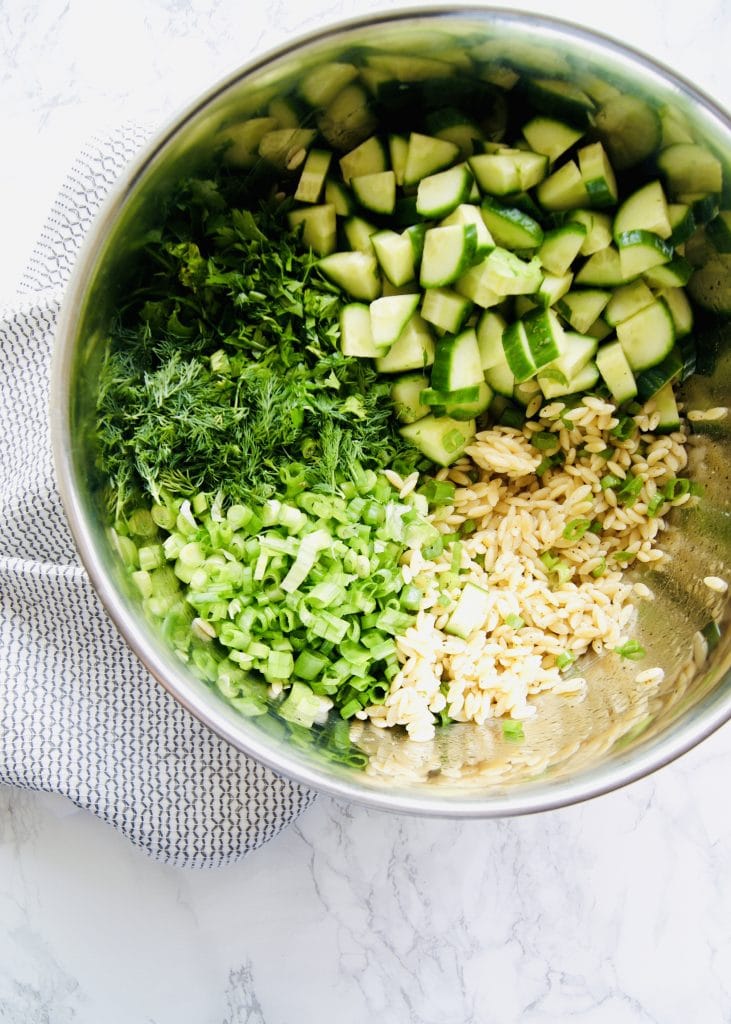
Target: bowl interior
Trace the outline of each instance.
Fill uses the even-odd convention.
[[[692,128],[693,137],[730,163],[731,129],[727,119],[692,88],[640,56],[570,25],[505,12],[470,10],[399,14],[350,24],[301,41],[248,67],[213,89],[152,143],[105,206],[79,261],[63,311],[54,366],[52,422],[60,488],[79,550],[93,581],[122,634],[157,678],[189,709],[235,745],[284,773],[342,796],[402,810],[473,815],[518,813],[562,804],[602,792],[646,773],[690,747],[731,716],[731,653],[724,598],[703,585],[703,576],[727,574],[731,555],[731,519],[728,506],[729,430],[727,419],[697,425],[690,442],[690,475],[702,481],[706,492],[698,509],[674,511],[664,544],[672,556],[662,568],[638,573],[657,596],[640,607],[637,636],[666,675],[661,685],[637,684],[637,665],[598,655],[587,665],[588,695],[581,701],[546,695],[518,744],[491,726],[451,725],[428,743],[410,743],[395,731],[365,730],[348,755],[341,747],[334,759],[330,725],[305,737],[272,714],[246,719],[221,698],[192,660],[184,665],[156,624],[143,613],[140,600],[110,542],[94,464],[96,382],[112,313],[133,272],[136,255],[159,219],[167,197],[182,176],[203,171],[237,124],[264,111],[274,98],[289,95],[306,72],[326,61],[362,61],[368,52],[453,60],[461,73],[503,84],[519,75],[607,85],[673,108]],[[731,405],[730,329],[717,322],[704,335],[700,370],[685,387],[685,401],[694,408]]]

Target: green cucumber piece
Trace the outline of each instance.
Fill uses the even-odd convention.
[[[580,254],[584,256],[590,256],[610,246],[612,242],[612,223],[610,217],[605,213],[596,210],[576,209],[566,214],[567,219],[566,223],[577,223],[583,225],[586,231],[586,235],[580,249]]]
[[[535,369],[539,369],[555,361],[564,353],[565,339],[565,333],[555,313],[549,309],[535,309],[521,319],[526,333],[526,337],[532,360]]]
[[[378,354],[383,355],[398,340],[418,306],[421,296],[417,293],[404,295],[383,296],[373,300],[370,304],[371,331],[375,346],[383,351]]]
[[[540,183],[536,190],[536,199],[545,210],[554,211],[572,210],[586,205],[590,200],[587,189],[578,166],[575,161],[569,160]]]
[[[673,249],[667,242],[658,235],[649,231],[636,229],[621,233],[617,239],[617,246],[619,253],[621,273],[625,279],[629,280],[670,261],[673,255]]]
[[[676,143],[666,148],[659,154],[657,162],[670,194],[675,198],[688,193],[720,193],[723,188],[723,172],[720,160],[705,147],[694,143]]]
[[[528,341],[525,325],[522,320],[517,320],[507,326],[503,334],[503,346],[506,362],[513,375],[515,383],[520,383],[534,376],[537,370]],[[486,374],[486,380],[492,384],[491,378]]]
[[[431,374],[431,384],[434,389],[441,392],[447,392],[478,385],[484,378],[477,338],[475,330],[470,328],[457,335],[445,337],[439,340],[436,346],[436,352]]]
[[[389,168],[388,158],[384,145],[380,138],[374,135],[364,141],[339,159],[339,165],[342,176],[346,184],[350,184],[351,178],[385,171]]]
[[[405,285],[414,279],[416,272],[413,243],[409,236],[390,230],[383,230],[374,232],[370,237],[370,241],[381,268],[385,277],[393,286],[398,287]]]
[[[689,239],[697,227],[691,205],[686,203],[668,204],[668,220],[671,227],[670,244],[676,247],[681,245]]]
[[[680,416],[672,382],[667,382],[660,390],[656,392],[653,398],[656,410],[659,415],[659,419],[656,429],[656,433],[667,434],[680,430]]]
[[[371,318],[369,306],[362,303],[347,303],[340,310],[340,338],[342,355],[361,358],[375,358],[384,355],[386,350],[375,343],[371,328]]]
[[[635,398],[637,394],[637,388],[633,372],[619,341],[615,340],[599,347],[595,360],[600,374],[617,405],[621,405]]]
[[[334,205],[337,216],[347,217],[353,214],[355,207],[355,203],[351,192],[342,182],[332,178],[328,178],[325,183],[325,202]]]
[[[349,252],[335,252],[320,259],[317,264],[318,269],[331,281],[353,298],[371,302],[381,294],[381,282],[378,270],[378,265],[375,255],[356,251]]]
[[[569,272],[562,275],[555,275],[547,272],[543,274],[543,279],[539,289],[535,296],[538,305],[546,307],[555,305],[570,290],[573,280],[573,274]]]
[[[258,148],[262,138],[268,133],[281,126],[276,117],[257,117],[229,125],[225,129],[223,135],[225,145],[224,156],[225,162],[230,165],[241,168],[253,167],[259,159]]]
[[[672,348],[666,357],[659,363],[637,374],[636,381],[639,400],[644,402],[652,398],[668,384],[680,379],[682,375],[684,366],[684,360],[678,348]]]
[[[378,373],[404,373],[422,369],[433,364],[435,356],[435,346],[433,336],[429,326],[418,313],[414,313],[398,339],[384,356],[376,358],[375,367]]]
[[[351,250],[361,252],[370,256],[374,254],[372,238],[379,229],[374,224],[356,215],[352,215],[343,221],[343,232]]]
[[[632,370],[636,374],[659,364],[672,350],[675,340],[675,331],[674,324],[669,308],[663,300],[656,299],[653,303],[616,326],[617,336]]]
[[[377,126],[377,119],[372,108],[371,98],[366,90],[357,82],[352,82],[337,93],[330,103],[317,119],[317,127],[326,142],[339,152],[346,154],[366,141],[374,132]],[[359,173],[369,173],[377,168],[369,168]]]
[[[501,361],[485,370],[484,376],[486,381],[495,393],[508,398],[512,398],[516,384],[515,376],[509,366],[503,352]]]
[[[319,65],[304,75],[298,86],[298,91],[305,101],[313,107],[327,107],[343,89],[359,76],[359,68],[353,64],[341,62],[331,61]]]
[[[559,379],[551,379],[549,371],[543,373],[543,378],[539,372],[538,379],[544,397],[548,400],[568,395],[588,392],[594,389],[599,379],[599,372],[595,362],[590,360],[571,378],[564,383]]]
[[[432,461],[442,466],[448,466],[461,457],[465,449],[474,437],[476,425],[474,420],[461,421],[445,416],[437,417],[430,414],[413,423],[407,424],[400,428],[401,435]]]
[[[491,606],[492,598],[488,591],[468,581],[461,590],[457,603],[450,616],[444,628],[445,632],[465,640],[482,628],[487,618]]]
[[[537,256],[527,261],[522,259],[514,253],[502,247],[497,247],[478,265],[485,278],[485,286],[500,296],[534,294],[540,289],[543,278],[543,273]]]
[[[575,276],[574,283],[589,288],[615,288],[629,282],[627,276],[623,273],[618,250],[612,246],[608,246],[591,255]]]
[[[476,332],[481,365],[484,372],[504,361],[504,354],[502,342],[502,336],[506,326],[506,321],[500,314],[492,310],[485,310],[480,317],[476,328]]]
[[[538,251],[539,259],[548,272],[557,276],[566,274],[574,261],[579,254],[586,238],[587,231],[585,225],[572,221],[558,227],[546,233]]]
[[[484,379],[478,384],[476,396],[472,399],[463,398],[455,402],[448,400],[445,404],[445,415],[454,419],[465,421],[473,420],[487,410],[493,398],[493,391]]]
[[[469,203],[464,203],[457,206],[455,210],[439,222],[439,226],[448,226],[454,224],[474,224],[477,232],[477,244],[475,256],[476,260],[480,260],[495,248],[496,242],[493,238],[486,224],[479,206]]]
[[[688,283],[693,272],[693,267],[683,256],[676,256],[667,263],[648,269],[643,275],[645,280],[653,287],[658,289],[684,287]]]
[[[595,108],[594,102],[588,94],[574,84],[562,78],[526,77],[520,81],[520,87],[530,104],[537,112],[584,128]]]
[[[640,230],[650,232],[664,239],[669,239],[673,232],[669,217],[668,206],[662,185],[659,181],[652,181],[634,192],[621,203],[614,220],[613,233],[616,241],[625,233]]]
[[[577,153],[579,164],[580,173],[589,198],[590,205],[594,207],[604,207],[616,205],[618,198],[618,189],[615,175],[604,148],[601,143],[597,142],[581,148]]]
[[[302,227],[301,240],[304,246],[310,248],[317,256],[326,256],[335,251],[337,243],[337,220],[334,204],[323,204],[290,211],[288,218],[289,227],[293,229]]]
[[[430,413],[430,408],[421,402],[421,394],[427,386],[427,378],[421,373],[411,373],[403,376],[394,381],[391,390],[391,399],[394,406],[397,419],[404,424],[415,422]]]
[[[668,287],[659,292],[657,296],[666,302],[674,323],[676,341],[685,337],[692,331],[694,319],[692,308],[685,292],[682,287]]]
[[[623,170],[638,164],[657,150],[661,140],[661,127],[659,115],[645,100],[631,95],[621,94],[603,102],[592,118],[595,130],[608,152],[610,161],[615,170]]]
[[[388,170],[350,177],[350,186],[356,199],[361,206],[370,211],[382,215],[388,215],[393,213],[396,201],[396,178],[393,170]]]
[[[403,187],[404,183],[404,176],[408,152],[408,139],[403,136],[396,134],[390,134],[388,137],[388,148],[391,167],[395,173],[398,187]]]
[[[323,190],[332,158],[332,150],[311,149],[307,155],[294,196],[296,202],[317,203]]]
[[[502,247],[515,250],[524,250],[533,249],[541,245],[544,236],[542,227],[535,219],[516,207],[508,207],[489,197],[484,197],[481,206],[482,218],[496,244]]]
[[[647,284],[643,280],[639,280],[620,287],[614,291],[603,313],[604,318],[610,326],[614,326],[630,317],[643,308],[651,304],[654,300],[654,296]]]
[[[423,288],[446,286],[454,282],[468,270],[474,262],[477,245],[477,233],[474,224],[457,224],[444,227],[428,228],[424,237],[424,248],[420,270],[420,283]]]
[[[449,288],[432,288],[425,291],[420,312],[424,319],[439,329],[449,334],[457,334],[462,328],[472,312],[473,306],[472,301]]]
[[[296,162],[301,156],[301,162],[304,163],[307,151],[317,135],[315,129],[293,128],[283,128],[270,131],[263,135],[259,141],[258,150],[259,156],[279,170],[291,170],[301,165]]]
[[[550,163],[553,163],[583,137],[583,132],[563,122],[544,116],[536,116],[525,124],[522,130],[525,138],[533,151],[543,154],[549,158]]]
[[[445,217],[462,204],[466,202],[472,189],[473,177],[469,167],[463,163],[438,173],[422,178],[418,185],[416,205],[417,213],[423,217],[433,219]]]
[[[586,334],[601,315],[611,298],[611,292],[599,289],[571,290],[556,303],[556,310],[572,327],[578,334]]]
[[[459,148],[452,142],[415,132],[412,132],[409,138],[406,160],[404,167],[403,177],[405,186],[417,185],[419,181],[423,178],[445,169],[457,161],[460,155]]]

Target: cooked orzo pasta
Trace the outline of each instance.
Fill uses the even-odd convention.
[[[430,740],[441,714],[455,721],[480,723],[500,717],[524,720],[536,712],[531,698],[545,691],[577,697],[585,687],[580,657],[614,648],[630,656],[643,653],[630,637],[637,599],[652,599],[650,589],[627,578],[627,570],[637,563],[660,562],[664,557],[660,542],[670,507],[697,500],[681,473],[686,465],[686,431],[657,436],[658,416],[651,402],[635,417],[619,416],[612,403],[588,395],[572,406],[557,401],[545,406],[520,429],[498,425],[478,434],[460,462],[438,472],[435,480],[447,482],[448,501],[430,517],[447,542],[430,558],[418,549],[404,555],[403,573],[423,594],[416,622],[397,640],[400,668],[383,703],[368,706],[357,715],[378,727],[405,726],[411,740]],[[466,586],[480,588],[479,615],[469,632],[458,636],[450,625]],[[391,483],[400,492],[406,483],[396,477]],[[645,668],[648,680],[661,675]]]

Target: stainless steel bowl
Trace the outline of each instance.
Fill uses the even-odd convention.
[[[489,53],[499,65],[517,64],[542,74],[569,77],[591,73],[672,105],[690,120],[697,137],[731,163],[731,122],[711,100],[669,70],[611,40],[562,22],[502,10],[443,8],[399,12],[351,22],[299,40],[251,64],[213,88],[157,135],[126,174],[100,213],[81,253],[62,308],[53,363],[51,423],[59,487],[80,556],[113,621],[137,655],[164,687],[194,715],[235,746],[282,773],[338,797],[396,811],[460,817],[511,816],[560,806],[604,793],[648,774],[694,746],[731,717],[731,632],[724,628],[726,602],[701,584],[707,573],[727,574],[731,560],[731,521],[727,488],[731,454],[728,420],[696,432],[691,449],[691,470],[707,487],[700,511],[675,514],[665,542],[673,556],[665,570],[651,574],[656,600],[643,606],[639,628],[653,664],[661,664],[667,673],[661,686],[648,689],[633,682],[637,667],[617,667],[617,658],[599,658],[588,668],[589,696],[580,705],[546,696],[522,743],[507,743],[495,729],[453,725],[432,743],[413,744],[381,733],[365,739],[371,759],[368,771],[329,762],[318,746],[295,744],[274,721],[243,718],[179,660],[144,615],[109,542],[106,522],[98,503],[92,471],[95,383],[109,316],[146,231],[154,224],[164,197],[179,176],[200,166],[230,124],[250,115],[262,102],[286,88],[306,69],[365,42],[421,54],[445,45]],[[728,351],[722,352],[710,374],[694,378],[688,400],[700,407],[731,405],[731,369]],[[707,653],[701,630],[711,619],[721,624],[721,640]],[[730,330],[720,333],[728,348]]]

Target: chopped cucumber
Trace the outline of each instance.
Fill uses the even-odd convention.
[[[523,128],[523,134],[532,150],[548,157],[550,162],[553,163],[583,137],[583,132],[560,121],[547,117],[535,117],[525,124]]]
[[[658,166],[665,180],[668,190],[673,198],[689,193],[721,193],[723,186],[723,175],[721,161],[703,146],[690,143],[677,143],[663,150],[658,157]]]
[[[368,210],[381,215],[389,215],[394,211],[396,200],[396,177],[392,170],[378,172],[355,176],[350,179],[350,184],[354,195],[360,205]]]
[[[319,270],[330,280],[341,288],[354,299],[371,301],[381,294],[381,282],[378,270],[378,265],[375,255],[356,251],[347,252],[343,251],[330,254],[319,260],[317,265]]]
[[[299,202],[317,203],[323,190],[332,158],[332,152],[328,150],[312,149],[307,155],[294,196],[295,200]]]
[[[484,625],[490,610],[492,599],[490,592],[468,581],[461,591],[456,606],[452,612],[444,628],[446,632],[466,640]]]
[[[452,224],[474,224],[477,232],[477,243],[475,256],[476,260],[480,260],[495,248],[496,242],[493,238],[486,224],[483,214],[478,206],[468,203],[464,203],[457,206],[455,210],[439,222],[439,226],[448,226]]]
[[[654,366],[661,362],[670,352],[673,347],[675,339],[675,331],[673,319],[667,304],[663,300],[659,299],[616,326],[617,336],[631,368],[636,373]]]
[[[396,415],[400,422],[405,424],[415,422],[430,413],[429,407],[423,404],[420,396],[427,386],[427,378],[421,373],[412,373],[403,376],[394,381],[391,390],[391,399],[394,405]]]
[[[378,173],[388,170],[388,158],[383,143],[379,137],[371,136],[351,151],[340,158],[339,165],[344,182],[349,185],[353,177]]]
[[[566,274],[574,261],[579,254],[586,238],[587,230],[584,224],[576,222],[569,222],[546,233],[538,251],[539,259],[548,272],[560,276]]]
[[[430,414],[412,423],[407,424],[401,428],[400,433],[432,461],[442,466],[448,466],[462,455],[465,449],[474,437],[476,425],[474,420],[460,421],[447,416],[437,417]]]
[[[636,397],[637,393],[635,378],[630,365],[619,341],[615,340],[601,346],[596,355],[596,365],[614,400],[619,406]]]
[[[419,133],[415,132],[410,134],[403,174],[404,186],[417,185],[423,178],[445,169],[455,163],[460,154],[459,147],[452,142]]]
[[[585,205],[590,201],[590,197],[578,166],[575,161],[569,160],[537,186],[536,194],[538,201],[546,210],[553,211],[572,210]]]
[[[627,94],[619,94],[604,101],[593,116],[594,128],[608,151],[612,166],[617,170],[623,170],[638,164],[658,149],[661,139],[661,126],[658,114],[644,99]]]
[[[630,317],[640,310],[651,304],[654,300],[653,293],[644,281],[639,280],[617,288],[612,295],[604,311],[604,317],[609,325],[614,326]]]
[[[437,344],[435,358],[431,373],[431,382],[434,389],[441,391],[452,391],[477,385],[484,380],[483,371],[475,329],[467,329],[459,334],[442,338]]]
[[[386,229],[372,234],[369,239],[384,275],[389,282],[397,288],[413,280],[416,274],[413,244],[411,238],[407,235]]]
[[[504,353],[502,343],[502,336],[506,326],[505,319],[498,313],[492,310],[484,310],[478,322],[476,330],[481,365],[484,372],[504,361]]]
[[[632,230],[622,233],[617,239],[617,246],[619,253],[621,273],[626,280],[630,280],[661,264],[668,263],[672,258],[673,251],[671,246],[659,236],[649,231],[641,230]]]
[[[577,209],[570,211],[567,215],[567,223],[578,223],[585,227],[586,234],[579,253],[584,256],[590,256],[610,246],[612,242],[612,223],[610,217],[605,213],[594,210]]]
[[[369,306],[362,303],[348,303],[341,308],[340,317],[341,350],[343,355],[362,358],[374,358],[384,355],[387,349],[380,347],[375,343],[371,327],[371,316]]]
[[[461,330],[472,311],[473,307],[472,301],[449,288],[432,288],[425,291],[420,312],[423,318],[437,328],[450,334],[456,334]]]
[[[613,224],[614,238],[618,240],[625,233],[640,230],[650,232],[664,239],[669,239],[673,232],[669,217],[668,205],[660,181],[653,181],[637,190],[620,205]]]
[[[481,207],[482,218],[496,244],[509,249],[520,250],[533,249],[541,245],[544,236],[543,230],[537,221],[519,208],[506,206],[489,197],[484,197]]]
[[[474,224],[456,224],[443,227],[430,228],[426,231],[420,271],[420,283],[423,288],[446,286],[454,282],[466,272],[474,262],[477,245],[477,233]]]
[[[302,227],[302,243],[318,256],[326,256],[335,251],[337,242],[337,224],[335,208],[332,204],[321,204],[291,211],[288,216],[289,225],[293,228]]]
[[[370,312],[371,328],[374,345],[382,351],[378,354],[383,355],[399,338],[410,320],[420,302],[420,294],[415,294],[383,296],[374,300],[370,303]]]
[[[418,313],[414,313],[399,337],[386,354],[375,359],[375,369],[381,373],[402,373],[422,369],[433,364],[435,356],[435,346],[433,337],[429,326]]]
[[[586,289],[567,292],[556,304],[557,311],[564,317],[574,330],[580,334],[585,334],[602,314],[611,297],[608,291],[597,289]]]
[[[603,146],[597,142],[584,147],[578,151],[580,174],[588,195],[590,204],[595,207],[603,207],[616,205],[618,198],[618,192],[616,178]]]
[[[474,178],[466,164],[459,164],[449,169],[423,178],[418,185],[416,207],[418,214],[426,218],[440,218],[445,217],[466,201],[470,194]]]

